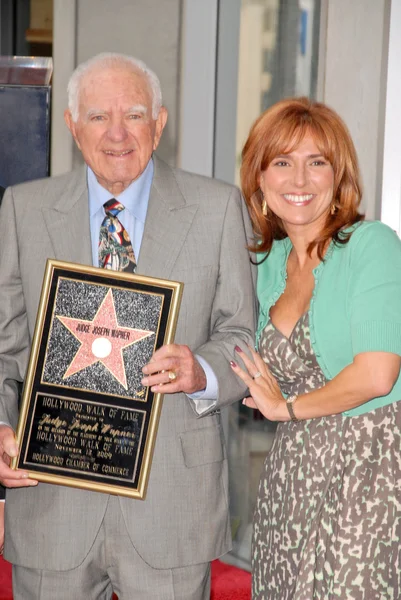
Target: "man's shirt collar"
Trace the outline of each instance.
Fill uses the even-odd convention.
[[[153,178],[154,168],[153,160],[151,159],[140,177],[134,181],[120,194],[116,197],[133,216],[144,224],[146,216],[151,186]],[[88,165],[87,170],[87,176],[89,200],[89,211],[91,219],[100,209],[103,213],[103,204],[112,197],[111,193],[99,184],[94,173]]]

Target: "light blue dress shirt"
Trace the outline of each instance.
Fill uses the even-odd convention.
[[[117,215],[119,219],[128,233],[132,243],[136,259],[138,261],[143,234],[150,192],[154,170],[153,161],[151,160],[139,178],[131,183],[122,193],[118,195],[118,200],[126,208]],[[99,184],[93,171],[88,167],[87,174],[89,201],[89,209],[92,253],[93,266],[99,266],[98,261],[98,248],[100,227],[105,217],[104,203],[111,199],[111,193]]]
[[[139,258],[149,199],[154,170],[153,160],[150,160],[142,175],[130,184],[123,192],[115,197],[126,208],[117,215],[129,235],[137,262]],[[98,267],[98,247],[100,227],[105,217],[105,213],[103,205],[106,201],[110,200],[112,196],[104,187],[99,184],[93,171],[88,166],[87,173],[92,258],[93,265]],[[218,395],[218,384],[217,379],[209,363],[197,355],[197,359],[205,371],[207,382],[207,389],[188,396],[194,401],[197,412],[201,414],[214,404]]]

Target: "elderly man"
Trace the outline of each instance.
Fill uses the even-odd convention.
[[[230,549],[226,455],[220,419],[220,408],[241,398],[246,391],[229,366],[235,346],[253,342],[253,289],[245,229],[248,223],[239,192],[232,186],[171,168],[153,155],[167,121],[157,77],[141,62],[126,56],[104,53],[77,67],[69,83],[69,107],[64,118],[87,165],[69,174],[8,188],[4,196],[0,225],[0,417],[0,480],[7,488],[5,557],[13,563],[14,599],[75,600],[110,598],[114,589],[120,600],[207,600],[210,588],[210,561]],[[143,384],[166,393],[161,416],[146,500],[142,501],[31,481],[24,472],[15,472],[7,466],[17,450],[12,428],[17,422],[16,383],[24,378],[46,260],[50,257],[94,266],[135,269],[140,274],[182,281],[186,284],[176,332],[176,343],[160,348],[144,369]],[[106,221],[117,206],[117,225],[128,243],[123,260],[111,261],[104,247]]]

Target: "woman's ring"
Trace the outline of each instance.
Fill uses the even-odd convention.
[[[261,375],[262,375],[260,371],[258,371],[254,374],[253,379],[255,379],[259,377],[261,377]]]
[[[175,371],[171,370],[170,370],[168,374],[169,379],[170,381],[174,381],[177,377],[177,375]]]

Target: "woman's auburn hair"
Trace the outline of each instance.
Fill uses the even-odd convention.
[[[280,219],[267,207],[267,216],[262,213],[263,194],[260,188],[260,177],[276,156],[289,153],[297,147],[306,135],[311,135],[321,153],[331,164],[334,174],[333,202],[335,207],[334,214],[329,213],[325,225],[317,238],[308,245],[309,255],[316,246],[318,255],[321,261],[328,243],[332,238],[338,245],[347,243],[352,233],[344,233],[344,229],[364,219],[364,215],[358,212],[362,194],[358,161],[354,145],[346,125],[334,110],[322,103],[312,101],[305,97],[286,99],[278,102],[264,112],[253,125],[242,152],[241,185],[244,197],[248,207],[255,235],[255,243],[249,246],[250,251],[269,253],[274,241],[286,238],[287,234]]]

